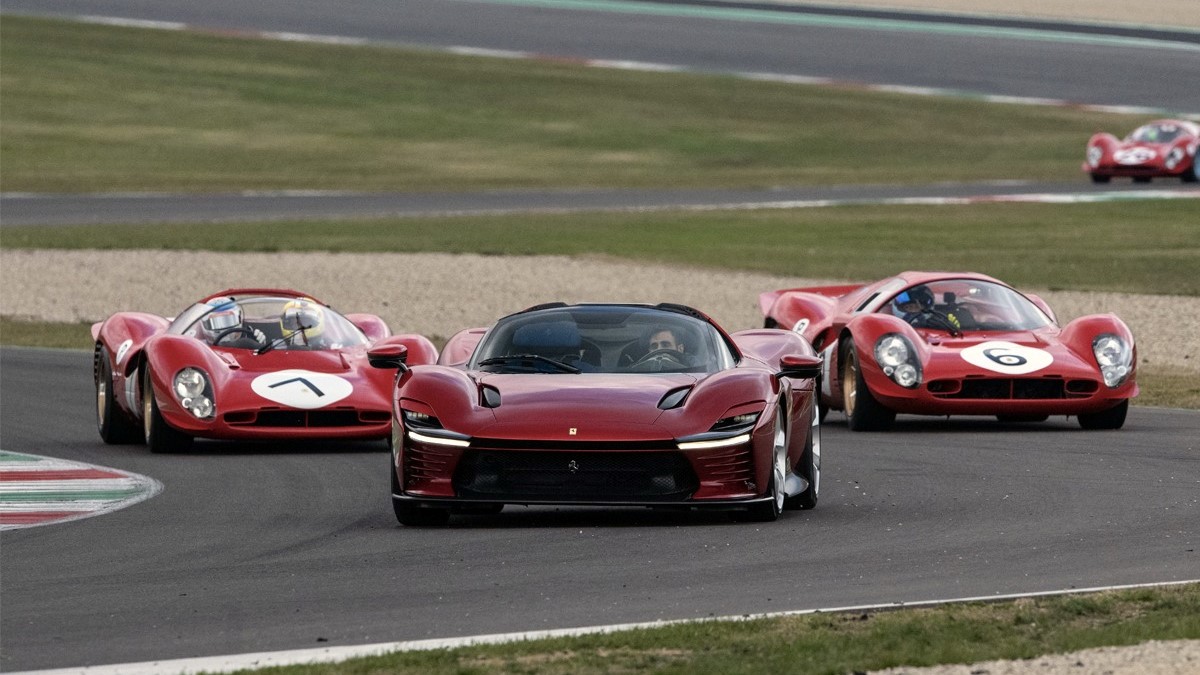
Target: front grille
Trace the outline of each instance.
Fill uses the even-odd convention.
[[[374,411],[359,411],[351,409],[336,409],[334,410],[272,410],[228,413],[225,417],[226,423],[235,426],[290,428],[327,428],[369,426],[385,423],[390,420],[390,413]]]
[[[1061,379],[1055,378],[1027,379],[993,378],[972,378],[960,381],[940,380],[929,383],[928,388],[937,397],[950,399],[1027,400],[1066,399],[1065,381]]]
[[[453,483],[456,495],[466,498],[502,498],[516,500],[569,502],[671,502],[685,500],[699,488],[699,482],[689,462],[680,452],[569,451],[473,450],[464,453],[454,474]]]

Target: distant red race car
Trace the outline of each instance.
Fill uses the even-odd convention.
[[[761,294],[760,303],[767,326],[787,328],[809,340],[823,354],[822,407],[843,410],[851,430],[881,430],[890,427],[897,413],[937,415],[995,415],[1002,421],[1043,421],[1051,415],[1075,415],[1085,429],[1119,429],[1124,423],[1130,398],[1136,396],[1136,346],[1129,328],[1114,314],[1082,316],[1060,329],[1052,310],[1038,296],[1021,293],[992,277],[971,273],[907,272],[872,284],[789,289]]]
[[[251,440],[355,439],[388,438],[391,417],[389,399],[394,377],[368,366],[367,348],[383,338],[407,346],[411,361],[433,361],[437,351],[427,339],[415,335],[389,337],[391,331],[381,318],[368,314],[342,315],[308,295],[284,289],[228,289],[202,299],[172,319],[139,312],[120,312],[91,327],[95,342],[94,371],[99,436],[107,443],[146,442],[154,453],[187,450],[194,437]]]
[[[1179,177],[1185,182],[1198,181],[1197,155],[1200,150],[1200,124],[1179,120],[1158,120],[1137,128],[1122,141],[1107,133],[1098,133],[1092,136],[1087,145],[1085,161],[1081,168],[1097,183],[1107,183],[1114,177],[1132,177],[1135,182],[1147,183],[1154,177]]]
[[[779,330],[749,330],[730,335],[699,311],[678,305],[552,304],[535,307],[499,320],[492,328],[460,331],[446,344],[437,365],[414,365],[406,346],[384,344],[370,349],[371,363],[398,377],[393,399],[393,463],[390,474],[394,512],[404,525],[445,525],[452,512],[496,513],[506,504],[549,504],[727,509],[755,521],[774,521],[785,508],[813,508],[817,503],[820,478],[820,433],[813,393],[821,360],[800,336]]]

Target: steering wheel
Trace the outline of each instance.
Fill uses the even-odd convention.
[[[661,348],[649,352],[633,363],[634,366],[640,365],[649,361],[657,359],[664,359],[672,361],[680,365],[686,365],[684,361],[684,354],[674,349],[668,348]]]
[[[227,337],[234,334],[240,334],[244,335],[259,345],[264,344],[255,333],[253,329],[240,325],[231,327],[220,332],[213,340],[213,345],[219,345]]]

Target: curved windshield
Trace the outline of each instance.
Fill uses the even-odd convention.
[[[934,281],[909,287],[894,296],[880,311],[898,316],[915,327],[943,330],[952,333],[971,330],[990,331],[1033,330],[1051,325],[1051,319],[1027,298],[1014,290],[996,283],[976,280],[951,279]]]
[[[168,332],[191,336],[216,346],[250,349],[261,351],[282,350],[324,350],[366,345],[369,341],[359,328],[332,309],[307,298],[264,296],[247,297],[221,297],[191,306],[177,317],[168,328]]]
[[[1179,125],[1173,124],[1151,124],[1140,127],[1130,134],[1127,140],[1139,142],[1154,143],[1168,143],[1179,137],[1183,130]]]
[[[597,305],[554,308],[522,313],[502,319],[483,338],[471,362],[471,368],[492,372],[517,373],[710,373],[732,367],[735,360],[733,352],[718,330],[703,320],[680,313],[649,307],[614,305]]]

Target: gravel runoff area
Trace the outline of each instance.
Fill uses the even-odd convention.
[[[1129,647],[1103,647],[1062,654],[1048,655],[1026,660],[981,662],[967,665],[955,665],[913,668],[900,667],[879,671],[874,671],[873,675],[1181,675],[1200,672],[1200,640],[1178,640],[1174,641],[1152,641]]]
[[[60,322],[97,321],[117,311],[132,310],[170,316],[204,295],[229,287],[283,287],[308,292],[343,312],[376,312],[397,332],[417,333],[443,340],[462,328],[488,325],[499,317],[539,303],[560,300],[568,302],[676,302],[702,309],[731,331],[762,326],[756,297],[763,291],[839,281],[639,263],[592,257],[537,256],[515,257],[430,253],[236,253],[129,250],[96,251],[0,249],[0,313],[11,318]],[[1089,292],[1039,291],[1059,315],[1061,323],[1083,314],[1113,312],[1131,325],[1138,342],[1140,364],[1200,372],[1200,298]]]

